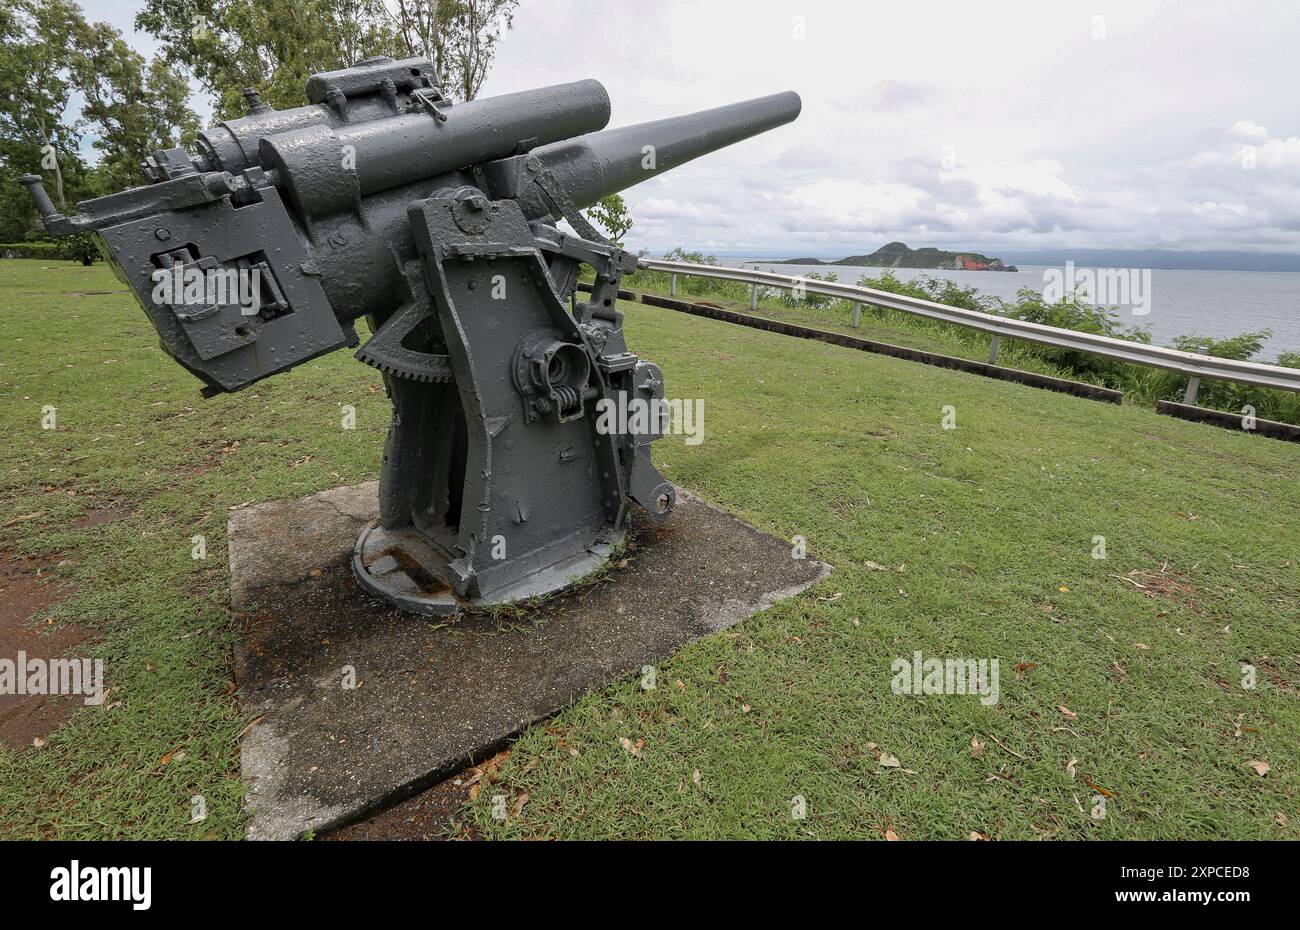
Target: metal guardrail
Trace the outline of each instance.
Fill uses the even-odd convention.
[[[888,308],[990,333],[994,337],[1014,338],[1099,355],[1121,361],[1178,372],[1189,376],[1187,404],[1194,402],[1196,386],[1201,379],[1217,379],[1300,392],[1300,369],[1220,358],[1023,321],[860,286],[753,270],[648,259],[640,260],[641,269],[669,273],[675,275],[715,278],[751,285],[751,309],[756,309],[758,287],[770,287],[814,293],[862,304]]]

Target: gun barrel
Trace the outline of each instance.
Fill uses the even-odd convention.
[[[278,172],[278,183],[305,214],[318,215],[352,208],[358,198],[478,164],[526,152],[537,146],[601,129],[607,124],[611,106],[605,88],[596,80],[585,80],[455,104],[435,116],[420,112],[340,126],[316,124],[260,138],[259,163]]]
[[[578,208],[590,206],[609,194],[615,193],[704,155],[793,121],[801,111],[801,100],[795,92],[783,92],[685,115],[601,131],[536,148],[532,151],[557,178]]]

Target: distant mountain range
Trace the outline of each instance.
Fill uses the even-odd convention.
[[[918,269],[941,269],[983,271],[1017,271],[1015,265],[1005,265],[1002,259],[989,257],[975,251],[946,251],[931,247],[912,249],[904,243],[896,241],[885,245],[870,254],[850,256],[832,261],[806,257],[782,260],[778,264],[857,266]]]

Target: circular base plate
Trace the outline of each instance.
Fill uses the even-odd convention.
[[[526,573],[482,597],[467,598],[457,595],[445,579],[449,576],[445,557],[415,529],[390,531],[373,524],[361,533],[354,549],[352,568],[357,581],[368,591],[404,610],[427,615],[443,616],[536,598],[572,587],[605,565],[617,544],[625,538],[625,530],[605,530],[582,551],[553,564],[522,570]]]

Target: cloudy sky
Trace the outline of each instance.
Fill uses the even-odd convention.
[[[613,101],[612,126],[644,121],[789,89],[801,94],[804,112],[796,122],[642,184],[626,194],[636,225],[628,244],[658,251],[675,245],[706,249],[840,256],[899,239],[911,244],[985,249],[1147,248],[1297,251],[1300,245],[1300,10],[1294,0],[1172,0],[876,3],[821,0],[681,0],[522,0],[513,31],[504,39],[484,95],[593,76],[606,85]],[[129,30],[135,4],[89,0],[86,11]],[[135,36],[142,51],[153,47],[147,36]]]

